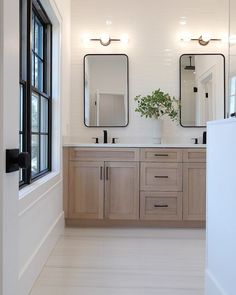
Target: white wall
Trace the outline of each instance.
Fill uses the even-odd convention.
[[[18,213],[19,225],[19,294],[24,295],[28,294],[48,257],[55,245],[64,227],[64,214],[62,206],[62,178],[61,155],[61,112],[64,120],[64,132],[66,132],[69,108],[70,84],[70,45],[68,40],[70,40],[70,1],[56,0],[41,0],[53,24],[53,96],[53,150],[52,154],[53,160],[51,173],[30,185],[24,188],[20,192],[19,207]]]
[[[236,2],[232,0],[230,0],[230,35],[233,40],[232,41],[230,45],[230,73],[234,75],[236,75],[236,20],[235,16],[236,10]]]
[[[0,29],[0,163],[4,163],[4,157],[3,136],[3,87],[3,65],[2,67],[3,61],[3,33],[2,29]],[[3,230],[2,232],[3,226],[3,221],[1,217],[0,222],[0,273],[0,295],[2,292],[2,278],[3,268],[2,264],[3,254],[2,250],[3,234]],[[0,211],[2,214],[3,202],[3,197],[2,199],[3,193],[3,176],[4,174],[3,165],[0,165]],[[4,28],[3,27],[3,2],[4,1],[0,0],[0,28]]]
[[[235,16],[236,12],[236,2],[232,0],[230,0],[230,34],[232,41],[230,45],[230,57],[229,74],[230,78],[233,77],[235,78],[236,76],[236,20]],[[231,104],[232,109],[228,110],[230,111],[230,113],[236,112],[236,94],[234,90],[231,92],[229,93],[233,96],[229,99],[232,99],[232,106]]]
[[[1,243],[1,273],[0,273],[2,284],[0,294],[5,295],[13,295],[17,294],[18,288],[18,255],[17,251],[18,241],[18,220],[17,216],[18,194],[18,184],[19,180],[17,171],[6,175],[5,170],[5,149],[17,148],[19,135],[18,130],[19,114],[18,110],[19,100],[19,24],[19,8],[18,1],[10,0],[2,0],[0,6],[0,29],[1,33],[0,52],[0,78],[1,82],[0,89],[0,140],[0,176],[1,182],[0,207]]]
[[[62,27],[61,46],[62,44],[61,51],[61,70],[62,68],[61,77],[61,98],[62,96],[61,105],[61,121],[62,135],[64,136],[69,133],[70,117],[70,112],[71,82],[71,0],[54,0],[57,4],[57,5],[62,17]]]
[[[87,0],[73,0],[71,9],[72,17],[71,45],[72,49],[71,95],[70,128],[69,138],[64,141],[91,141],[91,137],[101,135],[101,129],[87,128],[83,125],[83,56],[88,53],[125,53],[129,56],[130,66],[130,125],[126,128],[112,128],[108,130],[112,136],[119,137],[121,142],[138,141],[148,142],[152,140],[152,120],[146,120],[134,112],[135,106],[134,97],[139,94],[147,94],[159,87],[174,96],[179,97],[179,56],[184,53],[202,53],[219,52],[227,55],[227,44],[211,43],[205,47],[199,45],[195,42],[184,44],[180,42],[180,32],[189,31],[193,33],[194,37],[199,37],[202,32],[210,31],[214,37],[221,37],[222,32],[227,35],[228,29],[228,0],[222,0],[181,0],[177,1],[169,0],[165,1],[157,0],[140,1],[130,0],[111,1],[107,0]],[[202,135],[202,129],[186,129],[167,121],[164,127],[164,135],[167,141],[183,141],[190,142],[191,137]],[[98,41],[86,46],[81,41],[81,35],[88,33],[94,38],[98,37],[103,32],[108,32],[113,37],[118,37],[123,33],[128,33],[130,41],[127,47],[122,46],[118,41],[107,47],[102,47]],[[181,26],[179,22],[182,16],[187,17],[187,25]],[[106,19],[112,20],[112,25],[106,25]]]
[[[236,119],[229,119],[222,122],[217,121],[208,125],[207,131],[208,133],[207,160],[207,249],[206,284],[206,295],[235,295],[235,284],[236,274],[235,270],[236,260],[236,220],[235,209],[236,205],[235,190],[235,174],[236,160],[235,155],[236,137],[231,135],[236,135]]]

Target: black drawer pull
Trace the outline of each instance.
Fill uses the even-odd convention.
[[[100,180],[103,180],[103,167],[101,165],[100,170]]]
[[[106,167],[106,180],[109,180],[109,167]]]
[[[154,176],[154,178],[156,178],[167,179],[169,177],[167,176]]]
[[[170,206],[166,205],[154,205],[155,208],[168,208]]]
[[[154,154],[154,156],[159,157],[168,157],[170,155],[166,154]]]

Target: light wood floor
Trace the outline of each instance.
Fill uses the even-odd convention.
[[[201,230],[165,229],[67,229],[49,258],[30,295],[155,295],[204,295],[204,279],[205,231]]]

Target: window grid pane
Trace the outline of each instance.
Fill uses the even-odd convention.
[[[40,171],[44,171],[44,170],[48,169],[48,135],[41,135],[40,142]]]
[[[40,57],[43,59],[43,42],[44,30],[43,26],[40,22],[38,18],[35,15],[35,51],[38,55]]]
[[[49,121],[48,119],[49,99],[39,94],[40,93],[33,92],[32,97],[32,111],[31,115],[32,121],[32,178],[37,177],[38,174],[49,169],[49,153],[48,155],[49,150],[48,146],[49,142]]]
[[[48,133],[48,99],[45,98],[41,96],[41,122],[40,131],[43,133]]]
[[[45,61],[44,52],[44,27],[37,16],[33,12],[33,16],[34,30],[32,30],[32,39],[34,40],[34,44],[32,47],[32,85],[36,88],[40,90],[38,91],[44,92],[44,65]]]
[[[23,101],[24,91],[23,86],[24,85],[20,84],[20,107],[19,122],[19,127],[21,133],[23,130]]]
[[[31,139],[32,137],[31,148],[31,164],[32,176],[33,176],[38,173],[39,173],[40,170],[39,165],[39,154],[40,150],[39,141],[39,136],[34,134],[32,134]]]
[[[19,135],[19,151],[22,152],[23,152],[23,135],[21,132]],[[23,176],[22,169],[20,169],[19,172],[19,182],[22,182],[23,180]]]
[[[32,14],[32,50],[35,51],[35,16],[36,15]]]
[[[35,55],[32,51],[32,71],[31,69],[32,76],[31,81],[32,79],[32,86],[35,86]]]
[[[32,95],[31,106],[31,126],[32,132],[39,132],[39,123],[40,125],[39,118],[39,96],[37,94],[33,93]]]

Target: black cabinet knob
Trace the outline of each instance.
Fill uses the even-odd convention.
[[[6,173],[9,173],[14,172],[19,170],[19,168],[26,169],[30,167],[31,158],[30,157],[29,153],[25,152],[19,153],[19,149],[7,149],[6,152]]]
[[[23,153],[19,153],[18,160],[19,167],[23,169],[26,169],[30,167],[30,163],[31,161],[29,153],[25,152],[21,152]]]

